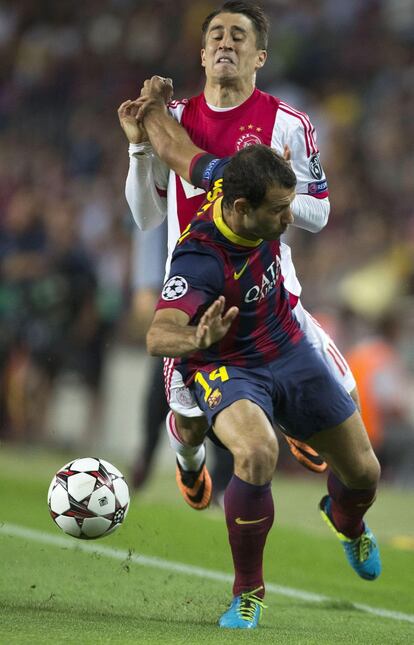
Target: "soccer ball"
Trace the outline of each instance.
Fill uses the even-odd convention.
[[[50,513],[55,523],[66,533],[74,537],[84,539],[94,539],[105,536],[115,531],[123,522],[127,513],[130,499],[128,486],[121,472],[110,463],[102,459],[94,458],[79,458],[63,466],[52,479],[48,492],[48,504]]]

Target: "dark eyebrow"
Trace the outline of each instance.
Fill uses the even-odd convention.
[[[232,25],[230,29],[232,30],[230,31],[237,31],[243,34],[245,34],[248,32],[243,28],[241,27],[236,25]],[[210,29],[210,33],[214,31],[219,29],[223,30],[224,28],[224,26],[219,24],[215,26]]]

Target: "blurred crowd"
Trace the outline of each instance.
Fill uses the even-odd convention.
[[[210,0],[90,0],[82,4],[66,0],[3,0],[0,6],[0,272],[1,437],[41,439],[46,402],[56,376],[63,370],[77,371],[98,401],[106,348],[111,343],[133,342],[143,336],[145,325],[136,278],[137,234],[123,194],[128,165],[127,143],[117,123],[116,109],[123,100],[136,97],[144,79],[156,73],[173,78],[177,99],[200,92],[204,78],[199,62],[201,20],[218,5]],[[331,195],[331,217],[327,228],[317,236],[293,228],[289,236],[297,271],[304,287],[303,304],[320,317],[353,365],[370,414],[371,433],[391,476],[414,485],[412,469],[414,427],[414,0],[313,0],[262,0],[271,24],[268,62],[257,78],[258,86],[308,112],[316,128]],[[402,459],[405,441],[410,447]]]

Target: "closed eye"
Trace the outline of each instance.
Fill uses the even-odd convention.
[[[243,40],[247,35],[245,30],[239,27],[233,27],[231,30],[231,36],[234,41],[238,42]],[[222,39],[224,34],[224,30],[221,26],[217,26],[212,29],[210,33],[210,36],[213,40],[218,41]]]

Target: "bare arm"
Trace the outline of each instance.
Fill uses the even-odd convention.
[[[196,327],[188,325],[189,317],[185,312],[177,309],[163,309],[156,312],[147,334],[147,349],[149,354],[156,356],[163,356],[174,357],[183,356],[197,350],[196,339]]]
[[[225,336],[238,313],[238,308],[233,306],[224,314],[225,298],[221,295],[207,310],[201,318],[197,326],[188,325],[189,315],[178,309],[168,309],[158,310],[155,314],[153,321],[147,334],[147,349],[150,354],[156,356],[181,357],[207,348]]]
[[[192,159],[198,154],[205,152],[194,145],[184,128],[174,119],[169,115],[165,103],[168,93],[172,93],[172,85],[170,80],[155,76],[149,80],[145,81],[141,96],[135,103],[139,106],[138,119],[143,122],[153,148],[162,161],[179,175],[187,181],[191,181],[189,172]]]

